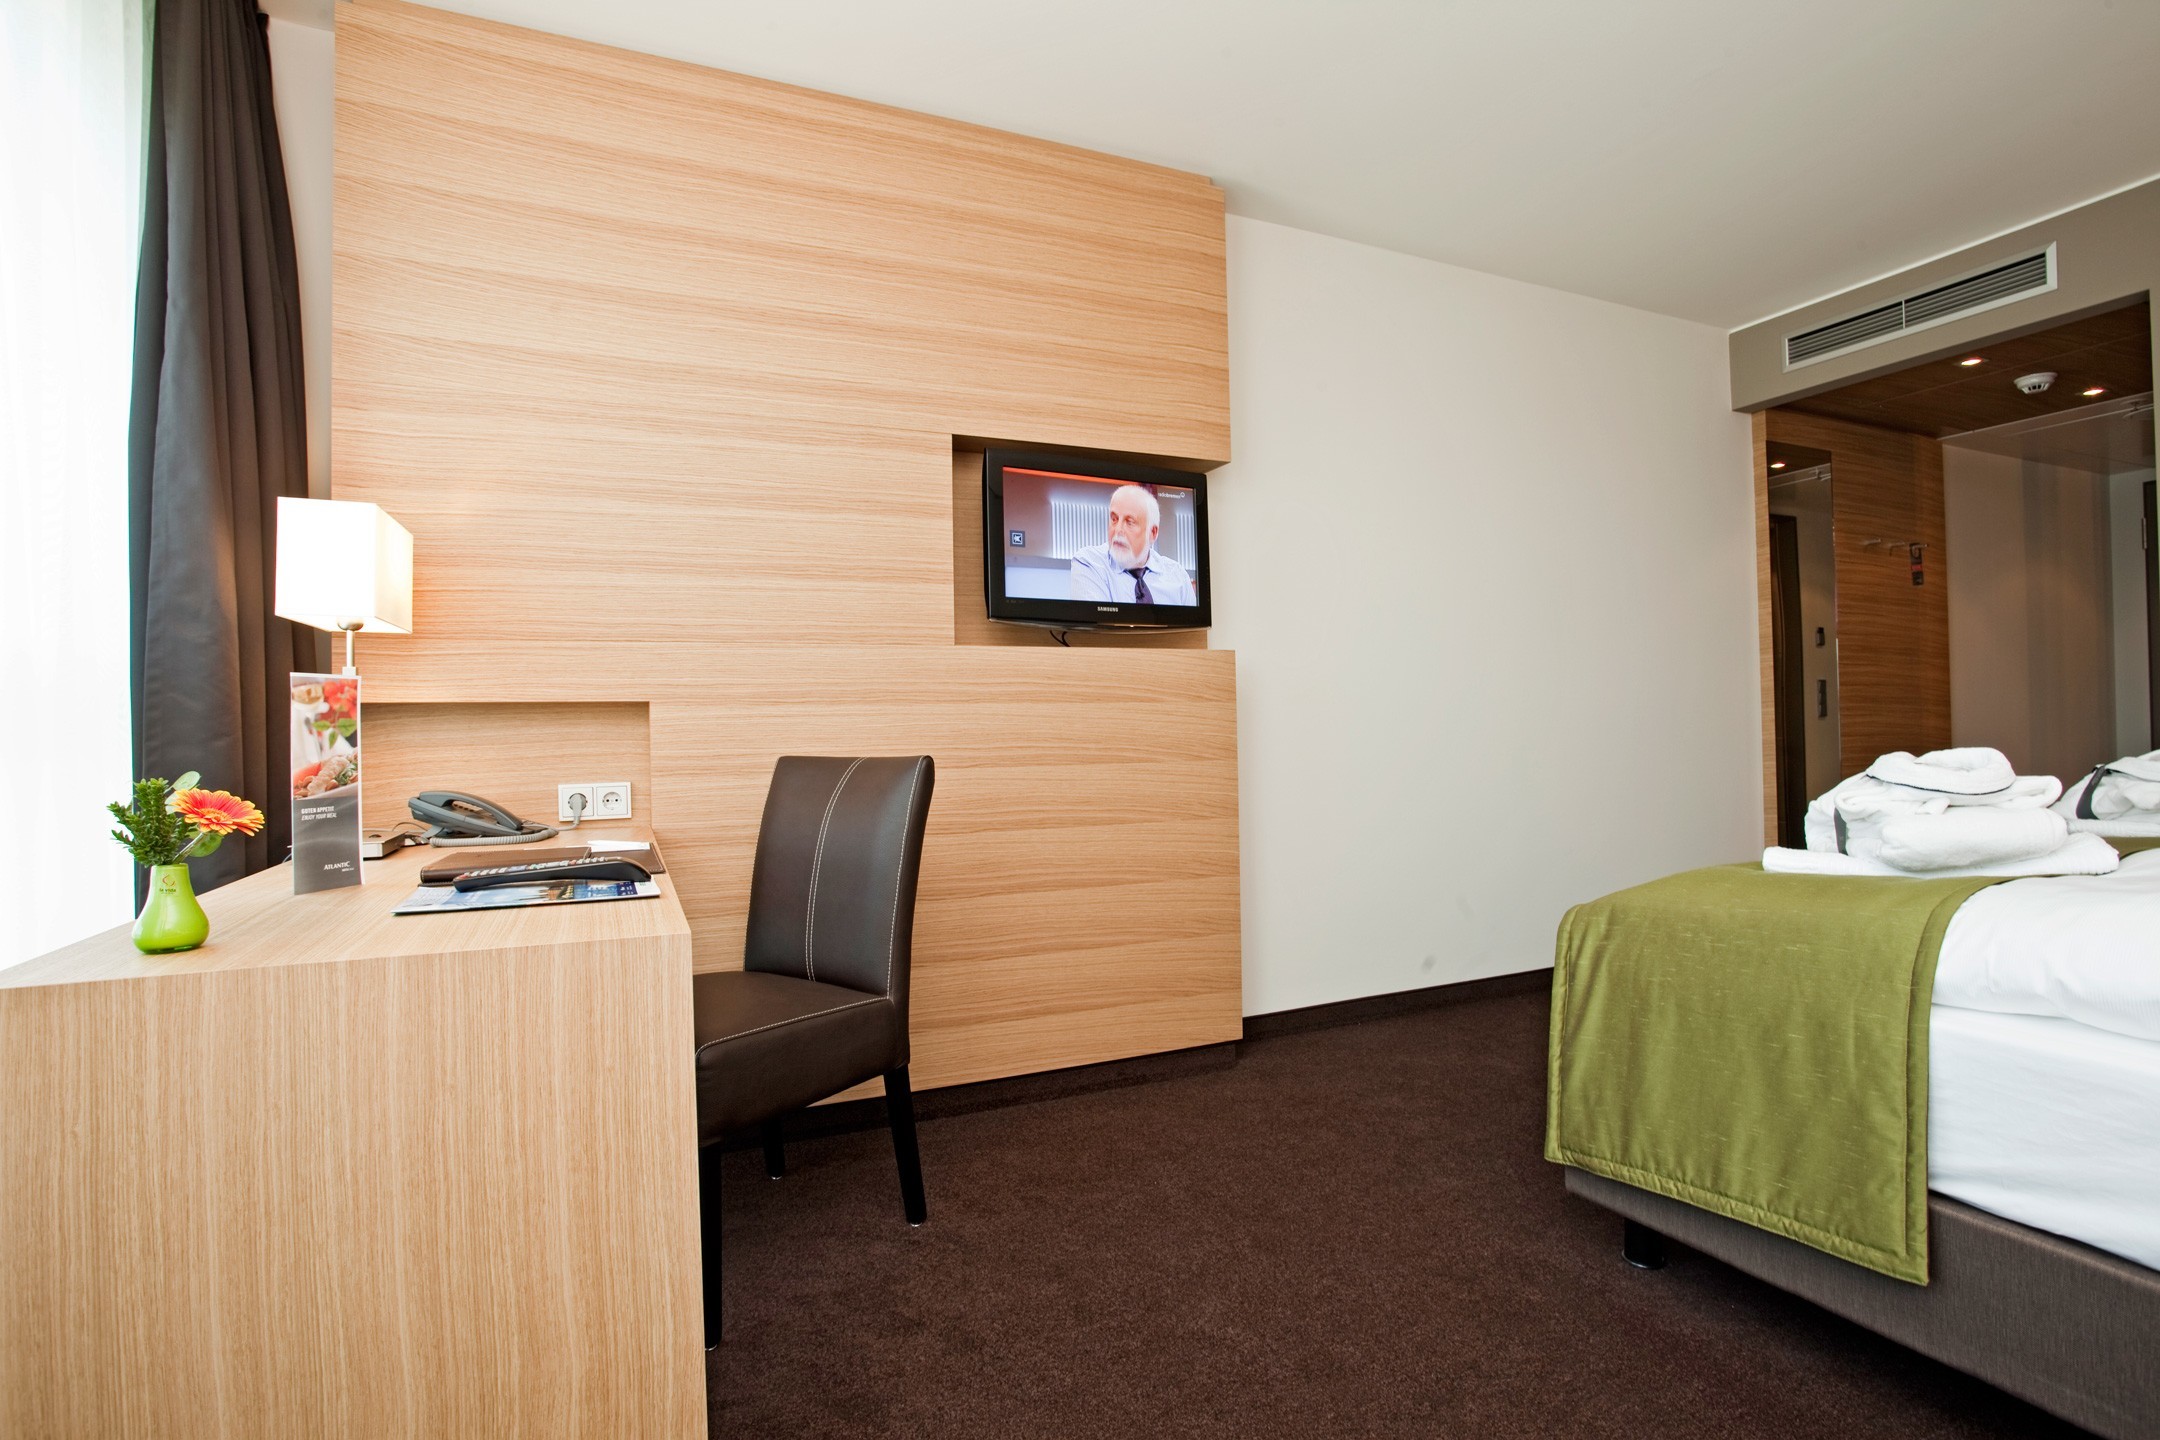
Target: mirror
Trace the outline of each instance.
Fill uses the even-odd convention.
[[[1829,452],[1782,444],[1771,446],[1769,496],[1773,678],[1779,800],[1779,843],[1803,849],[1801,824],[1808,802],[1840,780],[1840,713],[1837,665],[1837,604],[1832,464]]]

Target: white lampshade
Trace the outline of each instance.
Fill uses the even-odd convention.
[[[412,628],[413,540],[407,530],[375,504],[280,497],[278,501],[277,567],[274,608],[276,615],[324,630],[409,634]]]

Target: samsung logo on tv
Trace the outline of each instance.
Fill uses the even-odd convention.
[[[1108,613],[1117,613],[1118,607],[1110,605],[1097,605],[1096,609],[1101,612]]]

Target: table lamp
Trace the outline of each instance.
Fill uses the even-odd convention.
[[[410,533],[376,504],[278,497],[274,611],[279,617],[346,635],[344,675],[355,676],[353,637],[357,632],[411,634],[413,543]]]

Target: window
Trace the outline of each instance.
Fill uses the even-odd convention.
[[[124,798],[131,776],[127,472],[136,272],[142,211],[149,32],[147,0],[8,0],[0,9],[0,133],[13,138],[0,145],[0,880],[7,888],[6,924],[0,926],[0,965],[12,963],[130,919],[134,880],[127,856],[110,838],[104,802]]]

